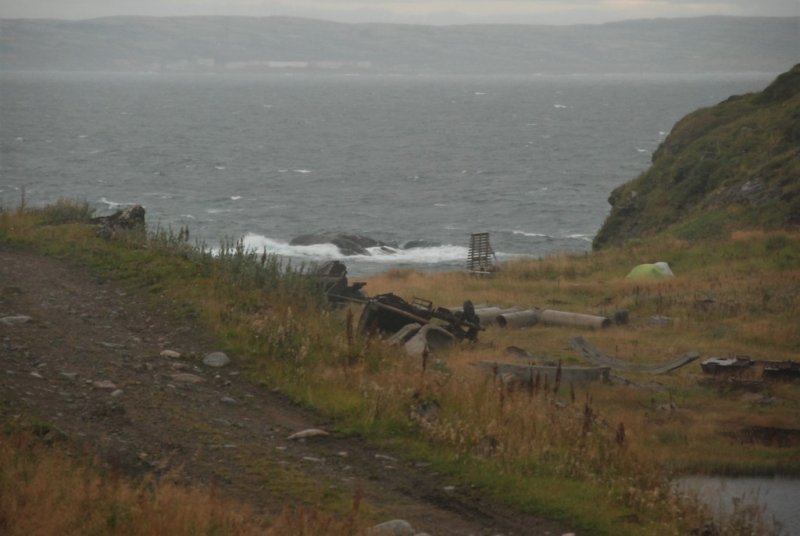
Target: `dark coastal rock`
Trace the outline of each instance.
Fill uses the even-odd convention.
[[[92,218],[91,222],[98,225],[98,235],[105,238],[112,238],[117,231],[124,231],[145,232],[145,208],[137,204],[118,211],[111,215]]]
[[[415,240],[410,240],[402,244],[401,248],[405,250],[421,248],[427,248],[438,247],[442,245],[439,243],[421,239]]]
[[[290,245],[299,245],[304,246],[322,244],[333,244],[337,246],[342,254],[346,256],[357,255],[370,255],[366,248],[381,246],[385,246],[386,244],[366,236],[354,234],[349,234],[333,232],[321,232],[298,236],[290,241]]]

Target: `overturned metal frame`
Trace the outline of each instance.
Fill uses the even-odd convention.
[[[416,323],[422,326],[432,323],[433,319],[438,319],[446,322],[445,329],[460,340],[466,339],[473,340],[477,339],[477,333],[483,329],[471,306],[470,302],[465,302],[464,310],[455,312],[441,307],[434,309],[431,301],[415,298],[409,302],[393,294],[389,293],[376,296],[366,301],[359,323],[359,332],[364,333],[380,332],[386,334],[393,334],[399,332],[406,324]]]

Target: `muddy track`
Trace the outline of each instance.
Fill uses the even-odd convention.
[[[258,511],[273,511],[287,501],[273,483],[275,474],[310,476],[314,487],[348,494],[363,493],[364,499],[386,512],[386,518],[406,518],[416,529],[433,535],[560,534],[570,531],[564,525],[510,510],[427,469],[425,464],[402,458],[400,454],[376,449],[357,439],[333,435],[296,441],[286,439],[291,433],[310,428],[325,428],[319,417],[296,406],[280,394],[249,381],[234,362],[222,368],[206,367],[198,357],[215,349],[211,339],[189,322],[167,314],[172,304],[153,305],[153,300],[133,294],[112,282],[100,280],[88,272],[54,259],[0,245],[0,316],[25,315],[31,320],[11,325],[0,324],[0,399],[6,413],[22,412],[38,416],[77,443],[93,450],[114,466],[134,474],[178,472],[185,482],[212,484],[217,491],[253,505]],[[159,355],[167,348],[191,357],[170,360]],[[299,487],[308,480],[298,477]]]

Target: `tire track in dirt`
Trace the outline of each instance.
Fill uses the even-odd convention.
[[[35,415],[129,474],[178,472],[186,483],[212,484],[217,491],[252,505],[258,511],[275,511],[287,500],[273,485],[271,475],[311,475],[315,487],[352,495],[358,493],[392,517],[407,519],[417,529],[435,535],[558,535],[569,531],[564,525],[504,508],[470,489],[462,489],[419,463],[373,448],[359,440],[331,435],[297,442],[286,440],[292,432],[325,425],[319,418],[265,387],[250,382],[237,367],[236,359],[223,369],[204,366],[200,359],[170,359],[159,356],[163,349],[173,349],[195,357],[214,350],[213,341],[193,324],[169,315],[170,303],[157,304],[60,260],[0,245],[0,317],[23,314],[32,320],[11,325],[0,324],[0,395],[6,412],[25,412]],[[197,383],[175,381],[175,374],[190,374],[203,380]],[[111,381],[114,387],[100,388],[97,381]]]

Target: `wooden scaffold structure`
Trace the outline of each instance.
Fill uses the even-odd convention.
[[[470,237],[470,243],[466,269],[470,273],[480,275],[492,275],[497,269],[497,258],[489,242],[489,233],[473,233]]]

